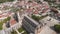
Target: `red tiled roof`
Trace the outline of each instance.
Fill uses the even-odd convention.
[[[18,3],[18,6],[22,6],[25,5],[24,1],[22,1]]]
[[[35,9],[34,14],[38,14],[39,13],[37,9],[36,11]]]
[[[34,14],[38,14],[37,10],[36,12],[35,10]]]
[[[37,10],[41,10],[42,8],[40,5],[38,8],[37,6]]]
[[[35,10],[34,13],[37,14],[39,9],[40,10],[43,8],[47,9],[42,11],[44,12],[42,13],[45,13],[49,7],[46,2],[42,3],[43,4],[38,4],[38,3],[33,1],[32,3],[27,3],[29,2],[25,3],[24,2],[25,1],[20,2],[19,6],[20,5],[22,5],[20,4],[31,6],[31,7],[36,8],[37,6],[37,11],[35,8],[34,10]],[[33,11],[33,9],[27,8],[29,9],[24,10],[29,13]]]
[[[27,12],[32,12],[32,9],[27,9]]]
[[[42,13],[44,13],[49,9],[44,9]]]
[[[2,17],[1,15],[0,18]]]
[[[45,8],[49,8],[49,6],[45,6]]]
[[[10,21],[11,26],[12,25],[16,24],[16,20],[12,19]]]
[[[38,5],[34,3],[31,5],[35,6]]]
[[[0,14],[0,18],[3,17],[7,17],[12,14],[10,12],[5,14],[4,13]]]
[[[29,5],[33,3],[31,3],[26,3],[26,5]]]

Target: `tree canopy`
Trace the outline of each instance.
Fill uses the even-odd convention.
[[[0,3],[9,2],[15,1],[13,0],[0,0]]]
[[[37,21],[41,20],[40,19],[40,17],[38,16],[32,15],[32,18]]]
[[[54,24],[54,29],[58,32],[60,33],[60,25],[56,24],[55,26]]]

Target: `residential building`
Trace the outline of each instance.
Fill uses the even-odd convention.
[[[45,0],[33,0],[35,1],[39,1],[43,2]]]
[[[60,11],[55,8],[53,8],[49,11],[48,15],[49,13],[49,16],[54,18],[55,19],[59,20],[60,22]]]
[[[56,0],[56,3],[59,4],[60,4],[60,0]]]
[[[40,33],[41,30],[43,26],[42,24],[37,22],[28,16],[24,16],[23,20],[22,21],[22,26],[30,33],[36,34]]]
[[[33,34],[58,34],[48,26],[51,26],[51,24],[53,25],[54,22],[53,22],[50,24],[50,22],[47,22],[47,23],[49,23],[48,25],[43,25],[43,22],[46,22],[46,21],[43,21],[42,24],[41,23],[39,23],[34,20],[28,16],[24,16],[24,18],[22,22],[22,25],[29,33],[33,33]],[[49,19],[47,18],[48,16],[46,17],[46,19]],[[41,20],[42,21],[43,19]],[[56,20],[55,20],[56,21]],[[50,25],[49,24],[50,24]]]

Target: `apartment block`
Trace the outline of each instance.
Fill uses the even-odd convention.
[[[41,29],[42,29],[43,25],[37,22],[28,16],[24,16],[22,23],[22,26],[30,33],[36,34],[40,33]]]

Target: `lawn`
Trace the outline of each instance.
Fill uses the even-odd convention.
[[[26,30],[22,27],[18,29],[19,32],[26,31],[22,34],[27,34]],[[16,33],[18,32],[15,31],[11,32],[11,34],[18,34]]]
[[[18,29],[19,32],[26,31],[22,34],[27,34],[26,30],[22,27],[23,28]]]
[[[13,0],[0,0],[0,3],[9,2],[15,1]]]
[[[4,22],[5,23],[10,20],[10,17],[5,18],[3,21],[0,21],[0,30],[2,30],[2,26]]]
[[[0,30],[2,30],[2,28],[3,22],[0,22]]]
[[[41,15],[40,20],[48,16],[49,15],[44,15],[46,16],[42,16]]]
[[[18,34],[16,33],[18,32],[15,31],[11,32],[11,34]]]
[[[37,21],[38,21],[48,16],[48,15],[43,16],[39,17],[41,16],[32,15],[31,17],[33,17],[31,18]]]

